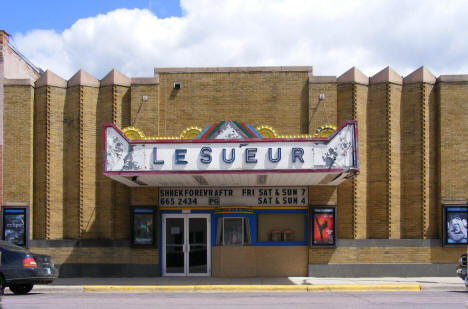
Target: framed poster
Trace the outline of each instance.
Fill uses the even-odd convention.
[[[155,212],[155,207],[150,207],[141,206],[139,207],[132,207],[132,220],[131,224],[132,232],[132,245],[136,247],[154,247],[156,243]]]
[[[330,206],[328,207],[311,207],[310,211],[311,241],[311,247],[336,247],[336,206]]]
[[[466,246],[468,243],[467,227],[468,215],[468,205],[443,205],[443,246]]]
[[[11,243],[21,246],[27,247],[28,243],[28,207],[2,207],[2,239]]]

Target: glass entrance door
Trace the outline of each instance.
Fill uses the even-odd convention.
[[[163,275],[172,276],[209,276],[211,271],[211,250],[209,241],[210,239],[210,214],[163,214]]]

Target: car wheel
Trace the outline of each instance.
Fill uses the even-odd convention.
[[[11,291],[15,294],[22,295],[26,294],[32,290],[33,286],[33,284],[18,284],[14,285],[10,285],[9,287]]]

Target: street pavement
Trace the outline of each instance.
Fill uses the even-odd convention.
[[[411,277],[407,278],[397,277],[367,278],[328,278],[306,277],[284,277],[240,278],[192,277],[162,277],[110,278],[59,278],[49,285],[36,285],[32,292],[138,292],[192,292],[197,291],[212,292],[287,291],[330,292],[363,291],[426,291],[430,290],[439,291],[466,291],[464,281],[454,275],[453,277]]]
[[[331,309],[341,308],[352,309],[373,309],[392,308],[405,309],[409,308],[416,309],[459,309],[467,308],[468,293],[455,291],[381,292],[325,292],[317,293],[289,292],[285,291],[279,292],[227,292],[205,293],[168,292],[154,293],[76,293],[72,292],[52,293],[38,293],[33,291],[27,295],[17,295],[7,294],[3,297],[1,309],[21,309],[25,308],[46,309],[81,308],[88,309],[147,308],[170,309],[203,309],[218,308],[229,309],[233,308],[252,309],[289,309],[308,308]]]

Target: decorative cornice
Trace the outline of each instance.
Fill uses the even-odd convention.
[[[337,82],[341,84],[351,83],[355,83],[365,85],[369,85],[369,77],[365,75],[359,70],[355,67],[353,67],[347,71],[340,76],[338,77]]]
[[[79,86],[95,87],[96,88],[100,87],[100,82],[96,78],[85,71],[83,70],[79,70],[68,82],[68,87]]]
[[[44,86],[51,86],[63,88],[67,88],[67,81],[59,76],[53,72],[49,70],[45,71],[35,83],[36,88]]]
[[[402,85],[403,81],[403,78],[390,67],[388,65],[387,67],[370,78],[370,84],[374,84],[383,83],[387,82],[395,84]]]
[[[100,85],[101,87],[115,85],[130,87],[131,83],[131,79],[121,73],[117,70],[113,69],[102,79]]]
[[[404,84],[420,83],[424,83],[435,84],[436,80],[436,78],[426,67],[422,66],[404,78],[403,81]]]

